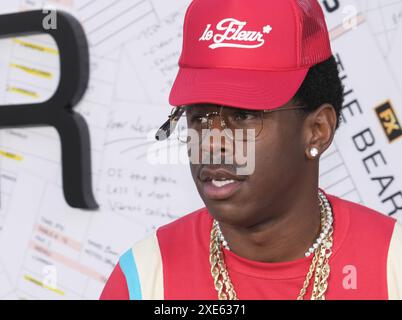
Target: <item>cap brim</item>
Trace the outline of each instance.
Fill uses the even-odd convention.
[[[209,103],[248,109],[263,110],[270,110],[278,108],[289,102],[297,92],[307,75],[309,68],[287,71],[262,71],[231,69],[180,68],[180,69],[170,94],[169,103],[173,106],[179,106],[202,103]]]

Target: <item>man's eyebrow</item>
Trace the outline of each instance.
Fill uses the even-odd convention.
[[[212,104],[207,104],[197,103],[199,104],[194,104],[182,106],[185,107],[187,111],[202,111],[209,110],[214,108],[218,108],[220,106]]]

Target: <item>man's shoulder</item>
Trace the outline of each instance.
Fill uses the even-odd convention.
[[[162,233],[188,232],[191,230],[199,229],[204,227],[209,224],[212,219],[206,208],[204,207],[193,212],[185,215],[169,223],[158,228],[157,233],[158,235]]]
[[[159,247],[164,256],[170,255],[175,255],[179,252],[192,252],[196,248],[207,248],[208,246],[210,229],[212,224],[212,217],[206,208],[203,208],[188,214],[170,223],[160,227],[156,232]]]
[[[347,215],[351,227],[361,229],[367,232],[385,232],[387,233],[392,232],[397,221],[393,218],[361,204],[353,202],[333,196],[328,196],[330,201],[334,208],[334,210],[339,210],[338,215]]]

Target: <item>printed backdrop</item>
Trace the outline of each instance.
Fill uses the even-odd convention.
[[[0,131],[0,299],[97,299],[120,254],[159,226],[201,207],[202,203],[192,182],[187,165],[180,163],[169,165],[151,163],[149,156],[163,156],[167,145],[153,143],[148,132],[165,121],[169,112],[168,95],[176,74],[181,45],[183,18],[189,0],[1,0],[0,13],[14,12],[51,6],[69,11],[83,24],[90,43],[91,67],[90,88],[76,110],[88,121],[92,141],[93,183],[100,211],[92,212],[71,209],[65,203],[61,187],[60,143],[56,132],[50,128],[20,129],[4,129]],[[402,115],[402,0],[322,0],[335,53],[346,89],[343,113],[344,121],[333,145],[321,159],[321,186],[331,193],[363,204],[402,220],[402,143],[400,122]],[[55,90],[59,79],[58,50],[50,37],[36,36],[0,40],[0,104],[17,104],[47,100]],[[177,145],[177,152],[183,154],[182,148]]]

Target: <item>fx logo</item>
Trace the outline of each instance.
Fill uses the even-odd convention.
[[[402,136],[402,129],[401,125],[393,108],[390,102],[389,101],[379,106],[375,109],[378,117],[386,135],[390,143],[391,143]]]
[[[57,131],[61,140],[63,188],[65,198],[70,207],[85,209],[94,209],[98,208],[92,189],[90,143],[90,139],[88,127],[84,118],[73,110],[74,106],[79,102],[87,89],[89,78],[89,56],[87,40],[84,31],[78,21],[68,13],[57,11],[57,28],[43,28],[43,22],[44,16],[42,11],[31,11],[21,13],[9,14],[0,16],[0,38],[11,37],[34,34],[44,33],[52,36],[57,44],[60,54],[60,82],[54,95],[46,102],[34,104],[0,106],[0,128],[36,127],[41,126],[53,126]]]

